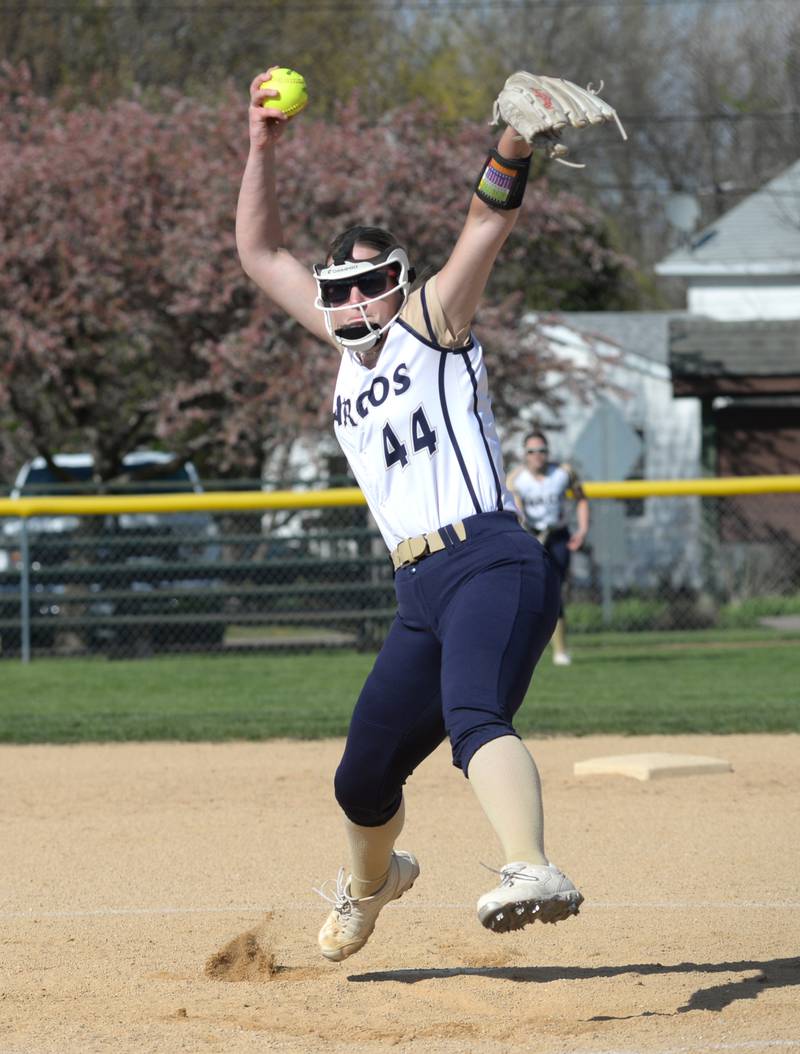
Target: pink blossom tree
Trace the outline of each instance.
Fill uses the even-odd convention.
[[[34,93],[24,69],[0,69],[0,458],[6,477],[24,457],[72,449],[90,450],[95,458],[98,481],[114,479],[126,451],[153,443],[195,460],[212,477],[258,475],[266,457],[286,448],[296,437],[328,428],[337,354],[311,338],[273,307],[240,270],[233,234],[236,194],[247,147],[244,93],[228,91],[214,105],[168,93],[149,106],[137,98],[99,106],[57,104]],[[491,140],[488,128],[470,123],[444,129],[419,106],[402,107],[377,125],[365,123],[354,98],[342,106],[335,122],[315,119],[311,109],[293,124],[281,145],[281,197],[288,244],[309,265],[324,258],[326,245],[337,232],[358,221],[388,226],[404,241],[423,275],[440,267],[458,234],[480,163]],[[609,246],[603,219],[572,195],[550,193],[543,177],[530,185],[522,218],[496,271],[477,325],[489,351],[498,414],[507,419],[536,398],[557,398],[541,386],[544,372],[559,365],[537,330],[521,323],[522,310],[620,306],[633,295],[632,264]],[[579,385],[587,379],[573,374],[564,381]]]

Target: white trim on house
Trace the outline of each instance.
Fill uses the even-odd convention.
[[[710,261],[706,263],[681,261],[670,263],[668,258],[664,262],[657,264],[654,269],[659,275],[681,277],[706,277],[711,276],[723,278],[727,276],[748,275],[768,276],[779,275],[790,275],[800,277],[800,259],[773,260],[766,262],[757,262],[743,261],[739,263],[725,263]]]

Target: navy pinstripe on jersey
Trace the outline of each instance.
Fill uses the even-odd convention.
[[[334,396],[334,430],[388,547],[393,548],[401,541],[477,513],[502,510],[517,511],[512,496],[505,486],[500,446],[491,409],[483,351],[476,339],[457,349],[447,348],[437,343],[423,289],[422,310],[428,336],[416,331],[402,318],[390,328],[376,366],[367,370],[351,353],[343,353]]]

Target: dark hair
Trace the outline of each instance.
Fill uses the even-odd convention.
[[[526,435],[523,441],[523,444],[526,445],[530,439],[536,438],[541,440],[546,447],[548,447],[548,442],[546,436],[540,431],[532,431]]]
[[[383,228],[367,226],[354,226],[339,234],[331,243],[328,250],[328,255],[335,265],[341,264],[352,258],[353,249],[357,243],[363,244],[375,249],[378,254],[401,246],[396,237],[389,231]]]

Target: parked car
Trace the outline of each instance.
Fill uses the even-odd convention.
[[[224,637],[223,597],[218,572],[220,552],[216,522],[208,512],[193,512],[74,516],[54,515],[30,517],[26,524],[29,545],[32,646],[44,649],[54,647],[56,632],[75,642],[75,650],[101,650],[120,655],[162,650],[201,649],[220,645]],[[157,451],[136,451],[123,458],[124,476],[104,486],[107,494],[175,491],[203,492],[196,468],[190,461],[175,469],[173,455]],[[92,493],[93,461],[91,454],[57,454],[52,460],[66,481],[39,456],[21,467],[11,491],[11,498]],[[0,540],[0,635],[3,655],[20,648],[19,618],[22,520],[5,519]]]

